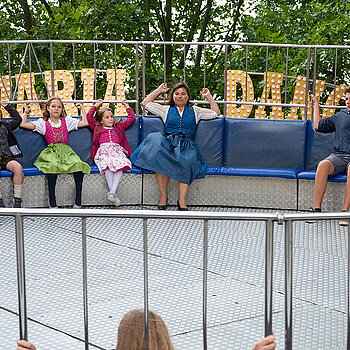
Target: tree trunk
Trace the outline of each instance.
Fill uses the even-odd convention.
[[[244,0],[239,0],[238,4],[237,5],[236,12],[235,16],[234,21],[229,31],[226,36],[225,41],[227,42],[231,42],[233,41],[235,37],[236,31],[237,26],[240,15],[240,11],[242,6],[244,2]],[[223,46],[221,46],[215,58],[212,62],[211,66],[209,70],[210,72],[214,67],[222,50]],[[228,49],[228,53],[230,52],[231,48],[231,46],[229,46]]]
[[[48,2],[44,0],[40,0],[40,1],[45,7],[48,13],[52,20],[56,19],[55,18],[52,11],[50,5],[47,3]]]
[[[24,16],[25,29],[28,35],[32,35],[33,34],[32,31],[34,25],[34,21],[31,13],[30,10],[27,0],[18,0],[23,10]]]
[[[200,19],[202,1],[198,1],[197,7],[195,9],[193,18],[187,39],[187,42],[191,42],[192,41],[198,25],[198,23]],[[186,45],[184,48],[185,52],[181,59],[179,66],[179,69],[183,69],[184,67],[184,63],[189,49],[189,45]]]

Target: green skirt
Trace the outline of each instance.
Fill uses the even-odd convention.
[[[82,172],[88,174],[90,173],[91,169],[89,165],[81,160],[79,156],[73,151],[71,147],[64,143],[52,143],[47,146],[40,154],[34,163],[34,164],[41,172],[49,174],[64,174],[76,172]]]

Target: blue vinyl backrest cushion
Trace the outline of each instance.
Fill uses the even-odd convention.
[[[141,127],[140,142],[141,142],[146,138],[148,134],[155,132],[164,132],[164,124],[161,118],[160,117],[152,116],[142,116],[141,123]]]
[[[223,166],[223,155],[224,135],[225,119],[222,117],[218,117],[220,118],[209,120],[202,120],[198,122],[196,133],[195,140],[197,144],[199,151],[209,166]]]
[[[224,156],[224,165],[232,167],[278,168],[285,169],[293,169],[304,170],[307,126],[307,121],[246,119],[226,118],[225,123]]]
[[[319,162],[327,157],[334,149],[333,143],[334,139],[334,133],[329,133],[327,134],[316,132],[313,127],[313,121],[309,120],[308,122],[307,145],[306,151],[305,168],[306,171],[311,170],[316,170],[317,166]]]
[[[212,120],[201,120],[198,124],[195,138],[199,151],[209,166],[221,166],[222,164],[223,153],[224,125],[224,117]],[[143,116],[141,124],[141,143],[147,135],[153,132],[164,132],[164,123],[160,117]]]

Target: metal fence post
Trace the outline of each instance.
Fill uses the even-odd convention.
[[[82,248],[83,270],[83,292],[84,314],[84,326],[85,346],[85,350],[88,350],[89,346],[89,339],[88,330],[89,332],[88,323],[88,305],[87,284],[87,250],[86,229],[86,217],[82,217]]]
[[[51,96],[54,96],[55,94],[55,88],[54,71],[54,61],[53,48],[53,44],[54,43],[50,42],[50,58],[51,76],[51,85],[52,83],[51,90]]]
[[[274,229],[274,223],[271,219],[266,222],[266,240],[265,263],[265,336],[272,334],[272,299],[273,277],[273,251]]]
[[[145,45],[146,44],[142,43],[142,100],[144,100],[146,96],[146,81],[145,64]],[[145,113],[145,109],[143,105],[143,111],[142,115],[146,114]]]
[[[137,102],[136,103],[135,109],[136,115],[139,115],[139,75],[139,59],[138,54],[139,46],[137,43],[135,46],[135,98]]]
[[[292,350],[292,254],[293,250],[292,247],[293,240],[292,221],[288,220],[285,223],[285,345],[286,343],[285,350]]]
[[[350,350],[350,244],[349,246],[350,240],[350,226],[348,226],[348,262],[347,281],[347,345],[346,349],[349,350]]]
[[[309,92],[309,88],[310,70],[311,50],[311,47],[309,47],[308,50],[307,66],[306,81],[305,98],[305,104],[304,115],[303,119],[306,120],[307,118],[307,113],[308,105],[309,99],[308,101]]]
[[[148,308],[148,250],[147,246],[148,246],[147,240],[148,242],[147,235],[147,218],[146,218],[144,219],[143,220],[143,248],[144,276],[144,309],[145,331],[145,350],[149,350],[149,329]]]
[[[15,217],[16,235],[16,244],[17,266],[18,292],[19,312],[19,316],[20,338],[22,340],[28,340],[27,314],[26,299],[25,271],[24,245],[23,219],[21,215],[17,214]]]
[[[208,220],[206,219],[204,220],[203,251],[203,350],[207,350],[207,281],[208,257]]]

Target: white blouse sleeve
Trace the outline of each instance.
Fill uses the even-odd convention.
[[[196,118],[196,120],[197,124],[199,120],[204,119],[208,119],[206,120],[217,118],[218,116],[216,112],[210,109],[206,108],[202,108],[197,106],[193,106]]]
[[[64,119],[66,119],[66,123],[68,132],[72,131],[73,130],[77,130],[78,128],[79,119],[74,118],[70,116],[68,116]]]
[[[166,106],[153,102],[149,102],[145,107],[147,110],[157,116],[160,116],[165,123],[168,111],[168,110],[170,106]]]
[[[33,131],[37,132],[42,135],[45,135],[46,130],[45,121],[41,118],[31,122],[35,125],[35,129]]]

